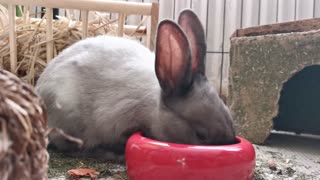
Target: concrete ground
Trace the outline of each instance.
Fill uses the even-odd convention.
[[[279,180],[283,179],[294,180],[320,180],[320,136],[305,136],[307,135],[299,136],[293,134],[273,132],[271,135],[263,146],[259,145],[255,145],[256,155],[257,160],[256,163],[255,180]]]
[[[254,145],[256,150],[256,163],[255,180],[320,180],[320,136],[297,136],[292,134],[286,133],[273,132],[264,145]],[[49,179],[68,179],[67,170],[81,167],[86,168],[92,168],[97,169],[100,173],[99,179],[116,180],[126,180],[127,178],[125,171],[125,166],[122,164],[107,163],[91,159],[79,159],[67,157],[57,152],[49,151],[51,156],[49,166]]]

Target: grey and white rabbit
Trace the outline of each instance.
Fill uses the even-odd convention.
[[[77,151],[81,154],[92,156],[96,155],[100,158],[113,159],[124,152],[125,144],[129,136],[136,131],[142,131],[146,136],[167,142],[194,144],[229,144],[235,142],[235,136],[230,111],[220,98],[214,87],[209,83],[205,75],[205,61],[206,45],[203,27],[198,18],[192,10],[183,10],[179,16],[178,24],[169,20],[164,20],[159,23],[157,32],[155,54],[138,42],[124,38],[108,36],[100,36],[86,39],[78,42],[66,49],[51,62],[41,75],[37,83],[36,90],[43,99],[47,107],[49,127],[57,127],[62,129],[70,135],[80,138],[84,141],[83,147]],[[52,144],[62,151],[75,151],[79,149],[57,134],[51,134],[50,139]]]

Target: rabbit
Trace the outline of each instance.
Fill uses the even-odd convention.
[[[82,139],[84,143],[80,149],[57,134],[50,134],[50,143],[59,150],[85,156],[99,157],[101,159],[114,160],[123,157],[126,141],[134,132],[141,131],[147,137],[163,141],[175,143],[204,145],[219,144],[231,144],[235,142],[235,134],[232,117],[229,109],[220,98],[215,88],[209,83],[205,74],[205,65],[206,43],[203,26],[194,12],[189,9],[185,9],[179,14],[178,24],[171,20],[162,20],[157,27],[155,53],[151,51],[136,41],[125,38],[103,35],[79,41],[62,51],[56,58],[49,63],[38,79],[36,86],[36,91],[42,98],[47,106],[49,127],[60,128],[70,135]]]

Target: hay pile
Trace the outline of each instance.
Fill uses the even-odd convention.
[[[34,85],[40,74],[46,65],[46,19],[18,17],[20,18],[16,18],[17,32],[18,66],[16,70],[17,76],[21,78],[24,81]],[[64,17],[59,17],[59,19],[53,21],[53,31],[54,35],[53,39],[54,45],[54,56],[55,56],[64,49],[77,41],[81,39],[82,31],[82,23],[79,21],[74,21]],[[0,69],[10,70],[10,62],[9,35],[7,23],[7,15],[3,6],[0,10]],[[94,20],[89,21],[88,36],[94,36],[106,34],[116,35],[117,29],[117,20],[110,20],[109,16],[98,13],[94,13]],[[2,24],[4,28],[1,28]]]
[[[36,180],[47,179],[48,160],[49,156],[46,148],[48,143],[47,132],[47,119],[44,105],[40,99],[34,92],[31,86],[23,82],[12,74],[4,70],[0,70],[0,175],[0,179],[7,180],[13,179],[18,180],[28,179]]]
[[[8,23],[8,12],[6,8],[4,6],[0,5],[0,32]]]

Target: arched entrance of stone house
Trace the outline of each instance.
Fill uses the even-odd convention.
[[[319,167],[318,158],[320,154],[320,84],[320,65],[312,65],[304,68],[300,71],[296,73],[284,83],[280,93],[280,98],[278,103],[279,107],[278,115],[273,120],[273,129],[277,131],[272,131],[272,132],[265,142],[266,146],[263,146],[263,153],[267,154],[270,152],[294,161],[294,163],[290,166],[297,169],[306,165],[310,168],[302,170],[307,173],[305,174],[319,174]],[[276,162],[281,162],[280,158],[276,157]],[[319,177],[318,175],[314,177]]]
[[[298,134],[302,133],[307,134],[313,134],[320,135],[320,65],[315,65],[306,67],[299,72],[293,75],[288,81],[284,83],[280,94],[279,105],[279,111],[277,116],[273,119],[274,123],[274,129],[282,131],[294,132]]]

